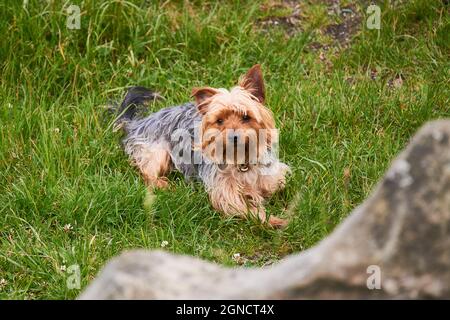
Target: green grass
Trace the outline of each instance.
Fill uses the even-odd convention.
[[[74,299],[81,291],[65,286],[68,275],[63,266],[80,265],[82,289],[90,282],[108,259],[129,248],[159,249],[163,241],[169,242],[163,250],[192,255],[228,266],[236,265],[232,258],[236,252],[246,259],[245,266],[260,266],[309,248],[330,233],[370,192],[393,158],[406,144],[411,136],[426,120],[449,116],[449,9],[439,1],[398,1],[396,6],[382,5],[382,30],[367,30],[363,19],[363,27],[345,50],[336,44],[327,50],[315,50],[310,44],[327,37],[323,23],[340,19],[326,17],[323,8],[318,13],[311,9],[319,1],[304,1],[303,30],[289,37],[282,27],[262,28],[258,22],[264,7],[252,1],[206,2],[96,1],[72,1],[82,7],[81,30],[67,30],[64,1],[31,1],[25,11],[20,1],[0,2],[0,176],[0,299]],[[283,231],[266,229],[253,222],[222,218],[212,210],[202,186],[187,184],[179,174],[171,174],[172,189],[158,192],[149,205],[143,182],[120,148],[120,133],[111,132],[111,120],[101,106],[113,99],[120,99],[127,85],[143,85],[158,89],[166,98],[165,103],[153,105],[152,109],[187,101],[193,85],[232,86],[240,75],[255,63],[262,63],[267,83],[268,105],[274,112],[281,132],[280,157],[292,166],[293,173],[285,191],[275,195],[266,206],[270,213],[281,215],[288,208],[294,213],[292,223]],[[401,86],[388,86],[399,75],[404,80]],[[279,9],[276,15],[289,14],[290,9]],[[366,8],[356,4],[363,15]]]

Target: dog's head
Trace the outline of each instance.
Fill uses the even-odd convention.
[[[239,164],[257,163],[259,159],[271,146],[276,134],[274,118],[272,112],[264,106],[265,96],[265,88],[260,65],[255,65],[240,79],[239,84],[229,90],[206,87],[194,88],[192,94],[195,98],[197,107],[202,116],[201,141],[201,147],[204,155],[216,163]]]

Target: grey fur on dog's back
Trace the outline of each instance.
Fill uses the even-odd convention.
[[[176,146],[185,152],[190,152],[192,161],[187,164],[176,160],[180,157],[171,153],[171,158],[176,168],[184,174],[188,179],[199,175],[199,165],[193,161],[194,157],[201,157],[200,153],[195,154],[192,149],[192,145],[194,141],[194,132],[195,128],[201,121],[201,117],[198,112],[196,106],[192,103],[187,103],[182,105],[162,109],[145,118],[136,120],[131,120],[125,124],[125,129],[128,134],[124,141],[125,151],[132,156],[134,148],[142,146],[150,146],[155,143],[160,144],[167,144],[170,151],[174,150]],[[178,128],[189,134],[190,139],[172,141],[172,135]]]

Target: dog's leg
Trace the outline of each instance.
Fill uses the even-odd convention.
[[[165,175],[170,171],[171,165],[171,159],[167,148],[160,144],[152,144],[147,146],[141,146],[133,150],[132,157],[136,166],[138,167],[146,183],[149,188],[166,188],[168,185],[168,181]]]
[[[266,222],[271,226],[275,228],[281,228],[285,227],[288,223],[288,220],[277,217],[272,215],[267,220],[267,215],[263,206],[261,206],[263,205],[252,208],[250,212],[255,216],[258,216],[260,220]]]

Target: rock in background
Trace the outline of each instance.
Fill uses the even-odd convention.
[[[287,257],[274,266],[260,269],[226,268],[194,258],[175,255],[159,251],[133,251],[124,253],[110,262],[88,288],[81,294],[80,299],[300,299],[317,298],[332,299],[355,298],[367,299],[390,298],[450,298],[450,121],[433,121],[423,127],[392,165],[370,197],[361,205],[328,237],[316,246],[304,252]]]

